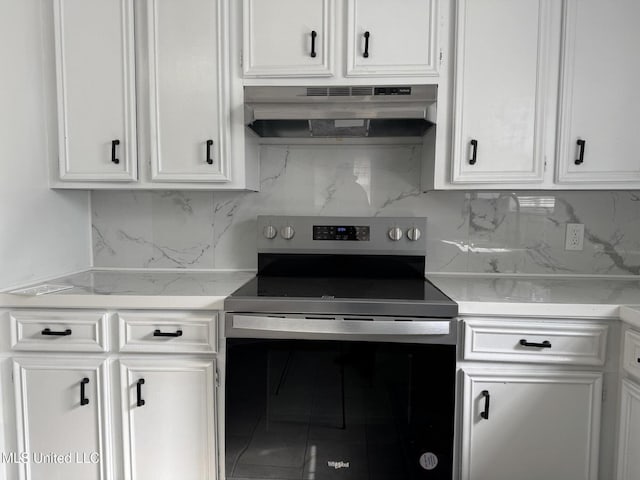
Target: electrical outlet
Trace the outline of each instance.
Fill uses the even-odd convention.
[[[584,231],[584,224],[566,224],[566,229],[565,250],[578,251],[583,251]]]

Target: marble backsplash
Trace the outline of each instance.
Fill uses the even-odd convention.
[[[420,192],[420,146],[284,146],[263,146],[261,165],[261,191],[256,193],[166,191],[162,192],[115,192],[95,191],[91,193],[94,263],[95,267],[230,269],[255,268],[256,214],[386,216],[428,216],[427,270],[431,272],[469,272],[603,274],[636,275],[640,273],[640,192]],[[583,223],[585,227],[584,251],[565,251],[565,223]]]

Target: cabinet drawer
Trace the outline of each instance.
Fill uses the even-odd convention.
[[[184,314],[136,313],[120,312],[119,317],[119,332],[120,352],[155,352],[178,353],[213,353],[217,352],[216,314],[204,315]]]
[[[624,369],[630,374],[640,379],[640,333],[630,330],[628,330],[625,334],[623,361],[624,361]]]
[[[465,319],[464,360],[473,360],[537,363],[575,364],[582,365],[604,365],[607,333],[608,326],[599,324],[580,324],[560,321],[544,322],[529,322]]]
[[[102,352],[107,351],[107,312],[77,312],[57,311],[53,312],[37,311],[12,311],[10,315],[12,349],[20,351],[58,351],[81,352]]]

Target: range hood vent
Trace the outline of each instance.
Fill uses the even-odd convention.
[[[306,97],[322,97],[349,96],[353,97],[372,96],[374,93],[373,87],[366,87],[357,86],[355,87],[306,87]]]
[[[408,137],[422,136],[435,124],[437,85],[421,85],[417,86],[361,86],[301,87],[245,87],[245,124],[261,137],[279,137],[292,138],[307,137],[330,138],[357,137]]]

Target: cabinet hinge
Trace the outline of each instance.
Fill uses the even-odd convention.
[[[607,392],[606,388],[603,387],[602,394],[602,402],[604,403],[606,400]]]
[[[442,65],[443,61],[443,52],[441,49],[439,53],[439,58],[440,66]]]
[[[243,68],[243,53],[241,52],[239,56],[240,68]]]
[[[216,387],[220,387],[220,376],[219,371],[216,367],[215,374],[215,383]]]

